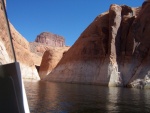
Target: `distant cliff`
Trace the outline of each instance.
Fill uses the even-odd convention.
[[[40,34],[40,36],[39,34],[35,40],[35,42],[41,43],[54,47],[64,47],[65,45],[65,39],[61,36],[47,32],[44,32]]]
[[[54,34],[53,34],[49,32],[42,32],[41,34],[36,37],[35,42],[31,42],[29,43],[30,47],[30,51],[32,52],[33,59],[35,63],[35,64],[39,66],[41,63],[42,57],[45,51],[49,50],[50,51],[55,51],[59,53],[58,55],[57,53],[58,57],[62,58],[60,57],[62,57],[62,53],[63,49],[64,51],[68,50],[69,47],[66,47],[65,44],[65,38],[61,36]],[[56,60],[54,61],[55,63],[50,65],[54,65],[52,66],[53,68],[55,64],[56,65],[56,61],[57,63],[60,59],[57,62]],[[55,52],[51,52],[54,53],[55,55]]]
[[[98,16],[96,18],[85,30],[80,36],[73,46],[66,53],[60,61],[56,67],[44,80],[49,81],[65,82],[74,83],[95,84],[111,86],[118,86],[139,87],[141,88],[149,86],[150,82],[150,18],[150,2],[148,1],[143,3],[142,7],[136,8],[132,8],[125,5],[120,6],[115,4],[111,5],[109,11]]]

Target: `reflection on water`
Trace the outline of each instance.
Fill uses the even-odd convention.
[[[89,85],[69,84],[63,83],[43,82],[44,81],[39,82],[35,81],[25,81],[25,86],[30,109],[31,113],[121,113],[141,113],[139,112],[146,113],[150,113],[150,90],[133,89],[121,88],[110,87],[110,88],[106,87]]]

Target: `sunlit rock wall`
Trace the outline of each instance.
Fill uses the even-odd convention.
[[[26,78],[39,79],[39,77],[33,61],[32,58],[30,51],[29,44],[27,40],[15,29],[11,23],[9,23],[10,25],[11,32],[14,46],[17,59],[17,60],[20,64],[21,72],[23,78]],[[4,10],[0,3],[1,8],[0,9],[0,62],[1,64],[5,64],[14,62],[14,58],[12,53],[13,53],[12,51],[9,37],[8,32],[7,26],[4,14]]]
[[[149,33],[150,25],[150,2],[147,1],[142,4],[142,7],[136,8],[132,8],[125,5],[120,6],[115,4],[111,5],[109,11],[98,16],[96,18],[85,30],[80,36],[75,43],[63,57],[56,67],[44,80],[49,81],[65,82],[74,83],[95,84],[113,86],[118,86],[141,87],[145,87],[149,85],[150,81],[150,51],[149,53],[150,47]]]

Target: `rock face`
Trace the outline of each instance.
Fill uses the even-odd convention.
[[[58,63],[62,57],[65,52],[68,51],[69,47],[57,47],[53,48],[50,48],[45,51],[43,56],[42,59],[42,60],[39,71],[39,75],[41,79],[45,78],[55,67]]]
[[[65,39],[61,36],[47,32],[44,32],[40,34],[40,36],[39,34],[35,40],[35,42],[42,43],[50,46],[57,47],[64,47],[65,45]]]
[[[68,51],[69,48],[71,48],[66,46],[62,47],[53,47],[46,44],[35,42],[31,42],[30,45],[30,50],[32,53],[33,60],[36,65],[39,66],[39,75],[41,79],[45,78],[55,67],[58,63],[62,57],[64,52]]]
[[[15,29],[11,23],[10,22],[11,35],[12,33],[13,42],[17,59],[18,62],[20,62],[21,73],[23,78],[26,78],[39,79],[39,77],[33,61],[30,53],[29,44],[27,40]],[[3,9],[1,6],[0,13],[0,44],[0,62],[1,64],[5,64],[14,62],[14,61],[10,44],[10,41],[8,36],[7,27],[3,10]]]
[[[53,55],[52,51],[48,50],[46,50],[43,56],[42,60],[39,71],[39,75],[42,80],[47,74],[48,74],[50,69],[52,69],[52,62],[51,64],[52,58],[52,53]]]
[[[62,57],[64,53],[65,52],[69,50],[67,49],[71,48],[66,46],[62,47],[54,47],[44,44],[35,42],[31,42],[30,45],[30,50],[32,53],[33,60],[35,65],[38,66],[39,66],[39,75],[41,79],[45,78],[55,67],[58,63]]]
[[[147,86],[150,82],[150,38],[149,40],[150,32],[149,33],[150,25],[150,2],[146,0],[143,4],[141,8],[132,8],[125,5],[121,6],[115,4],[111,5],[109,11],[98,16],[96,18],[87,28],[80,36],[73,46],[67,51],[56,67],[44,80],[49,81],[65,82],[74,83],[95,84],[111,86],[121,86],[138,87],[142,87]]]
[[[63,57],[62,56],[62,54],[65,50],[66,51],[71,47],[66,46],[62,47],[54,47],[41,43],[35,42],[31,42],[29,43],[30,45],[30,50],[32,53],[33,60],[36,65],[40,66],[42,59],[42,57],[45,51],[49,50],[52,51],[53,55],[54,53],[54,57],[56,53],[58,55],[58,60],[57,58],[58,61],[55,60],[54,62],[58,62],[60,59],[59,58]],[[54,64],[56,63],[52,64],[52,65],[56,65]]]
[[[32,58],[32,53],[31,55],[29,43],[15,28],[11,25],[11,29],[13,40],[15,51],[18,63],[19,61],[20,63],[20,65],[23,78],[32,79],[40,79],[37,71],[35,67],[35,64]]]

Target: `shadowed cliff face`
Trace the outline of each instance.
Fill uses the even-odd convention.
[[[121,6],[115,4],[111,5],[109,11],[98,16],[86,29],[77,40],[75,43],[64,56],[61,60],[57,66],[44,80],[50,81],[54,81],[75,83],[96,84],[102,85],[117,86],[125,86],[127,85],[133,87],[140,87],[147,86],[146,81],[148,84],[149,80],[150,66],[149,57],[150,51],[149,53],[150,42],[149,38],[150,34],[149,35],[150,23],[150,2],[145,2],[142,8],[131,8],[125,5]]]
[[[133,41],[129,42],[128,40],[128,47],[132,42],[132,48],[130,48],[130,53],[128,54],[132,57],[129,63],[130,63],[130,67],[128,69],[127,73],[123,75],[126,81],[125,83],[130,85],[134,87],[138,85],[141,85],[141,88],[143,84],[145,87],[149,81],[150,73],[149,51],[150,45],[150,40],[149,38],[150,34],[149,29],[150,31],[150,13],[149,15],[150,7],[150,2],[148,1],[143,3],[145,4],[143,5],[141,10],[139,14],[134,20],[132,24],[128,35],[128,39],[130,39]],[[127,76],[132,77],[128,80],[125,76]],[[132,55],[131,53],[132,50]],[[129,83],[126,83],[127,82]]]

